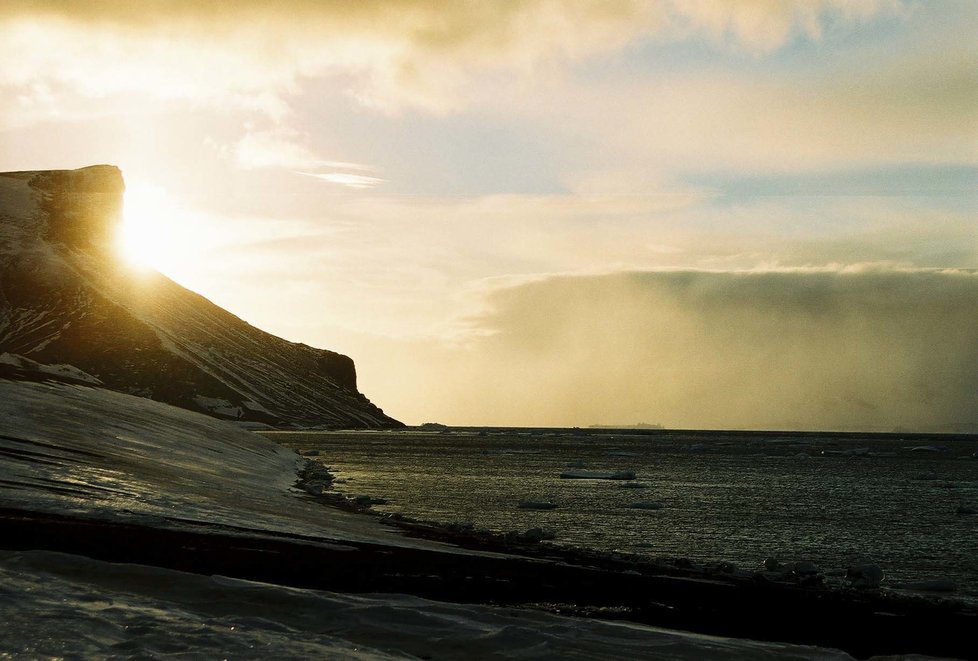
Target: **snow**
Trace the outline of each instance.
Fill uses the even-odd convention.
[[[50,377],[56,380],[65,380],[83,383],[91,385],[101,385],[101,381],[85,372],[71,365],[58,364],[52,365],[42,364],[19,355],[5,352],[0,355],[0,365],[12,367],[25,374],[31,374],[41,377]]]
[[[639,625],[573,618],[508,608],[438,602],[405,595],[383,594],[355,595],[291,588],[216,576],[205,576],[137,565],[113,564],[71,555],[36,551],[32,552],[0,552],[0,648],[15,657],[89,657],[298,658],[381,659],[391,658],[474,659],[532,658],[537,659],[589,658],[594,659],[773,659],[840,660],[853,658],[839,651],[803,646],[758,642],[692,634]]]
[[[208,397],[196,395],[193,400],[197,405],[215,415],[228,418],[240,418],[242,415],[241,407],[233,406],[232,403],[225,399]]]
[[[361,517],[301,498],[293,487],[302,460],[294,452],[230,423],[161,403],[99,388],[55,383],[16,382],[0,379],[0,501],[6,506],[42,512],[180,528],[189,522],[319,536],[327,540],[419,545],[369,517]]]

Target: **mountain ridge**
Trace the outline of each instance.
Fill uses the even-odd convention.
[[[401,426],[357,390],[355,365],[349,356],[288,341],[261,330],[157,272],[136,272],[116,255],[115,238],[122,219],[124,180],[120,169],[106,164],[78,169],[0,173],[0,351],[43,364],[70,365],[100,380],[106,387],[230,419],[288,426],[363,428]]]

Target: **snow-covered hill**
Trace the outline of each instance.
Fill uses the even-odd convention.
[[[0,351],[41,363],[73,366],[112,389],[162,401],[225,418],[271,423],[360,428],[399,426],[357,391],[355,364],[348,356],[283,340],[258,329],[158,273],[136,272],[117,257],[113,244],[121,218],[124,184],[120,170],[103,164],[77,170],[0,173]]]

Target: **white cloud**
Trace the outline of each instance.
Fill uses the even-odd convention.
[[[330,336],[295,335],[295,327],[313,328],[325,322],[349,332],[458,342],[484,333],[471,319],[486,307],[486,293],[501,286],[558,274],[605,274],[623,271],[696,269],[731,272],[865,268],[909,269],[935,267],[978,267],[978,228],[971,213],[938,206],[911,209],[903,198],[831,198],[777,199],[734,206],[713,206],[699,196],[678,193],[673,195],[553,196],[496,196],[442,200],[404,197],[336,196],[302,223],[290,225],[287,234],[282,221],[266,221],[264,233],[254,227],[245,246],[234,231],[226,234],[231,244],[211,257],[193,261],[208,273],[192,275],[201,292],[226,302],[232,311],[273,332],[285,333],[289,338],[332,346]]]
[[[428,1],[329,3],[300,0],[270,4],[253,0],[232,3],[195,0],[134,3],[121,0],[11,0],[0,6],[0,27],[5,35],[0,48],[0,84],[25,90],[38,80],[66,86],[84,96],[95,97],[133,91],[164,99],[180,99],[221,106],[231,104],[281,117],[287,114],[292,95],[312,78],[326,77],[348,86],[352,97],[387,112],[410,107],[444,113],[464,106],[474,77],[501,71],[523,79],[541,67],[617,50],[629,43],[663,35],[730,37],[754,50],[769,51],[783,45],[796,30],[815,40],[826,17],[844,21],[865,20],[886,10],[893,2],[858,0],[714,2],[568,0],[561,2]]]
[[[246,169],[271,167],[289,169],[316,167],[324,162],[300,142],[302,137],[297,131],[285,129],[263,131],[253,131],[246,133],[236,145],[235,154],[237,165]]]
[[[347,172],[308,172],[298,171],[295,173],[314,178],[329,183],[356,189],[365,189],[372,188],[385,181],[380,178]]]
[[[733,0],[726,2],[711,0],[676,0],[673,4],[675,15],[674,28],[681,33],[704,35],[717,44],[738,48],[745,48],[757,53],[769,52],[781,47],[797,33],[815,41],[821,40],[826,18],[840,19],[849,23],[866,21],[880,14],[902,14],[905,10],[900,0],[807,0],[799,1],[767,0]]]
[[[384,179],[364,173],[373,172],[373,168],[365,165],[347,162],[326,160],[319,157],[301,143],[301,136],[298,132],[285,128],[263,131],[252,131],[245,134],[235,147],[236,165],[246,169],[276,168],[287,170],[328,183],[354,189],[368,189],[383,183]]]

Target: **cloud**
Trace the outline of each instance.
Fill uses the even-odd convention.
[[[288,169],[317,167],[325,162],[301,143],[302,137],[297,131],[282,128],[268,131],[252,131],[245,134],[237,144],[235,150],[236,165],[247,169],[272,167]]]
[[[575,425],[645,421],[690,428],[879,429],[951,429],[978,422],[978,326],[978,273],[971,271],[873,269],[737,273],[692,271],[619,273],[602,276],[552,277],[496,289],[490,295],[491,309],[477,321],[493,333],[456,350],[417,345],[398,378],[432,384],[424,404],[408,395],[384,399],[388,407],[428,406],[400,414],[468,424]]]
[[[674,28],[681,32],[705,35],[717,44],[747,49],[758,53],[769,52],[781,47],[797,33],[815,41],[821,40],[826,17],[841,19],[847,22],[863,22],[881,14],[901,14],[904,10],[901,2],[893,0],[809,0],[805,2],[784,2],[776,0],[744,0],[729,2],[716,2],[712,0],[684,0],[674,5],[676,15]]]
[[[305,176],[311,177],[329,183],[356,189],[365,189],[372,188],[385,181],[380,178],[347,172],[308,172],[298,171],[295,173]]]
[[[485,291],[546,274],[603,274],[625,271],[696,269],[730,271],[842,268],[868,264],[907,269],[935,267],[975,268],[978,264],[978,231],[973,212],[930,202],[924,205],[901,198],[849,197],[780,198],[720,207],[698,194],[665,192],[646,195],[510,195],[449,199],[378,196],[333,196],[299,222],[288,217],[249,221],[246,242],[235,228],[236,219],[214,220],[224,241],[187,265],[207,272],[179,274],[205,295],[219,299],[257,325],[297,340],[333,347],[334,339],[327,333],[297,335],[287,322],[313,330],[324,322],[355,332],[458,343],[485,330],[471,318],[486,307]]]
[[[123,0],[13,0],[0,6],[0,27],[5,35],[0,51],[0,83],[26,90],[37,81],[91,98],[133,91],[164,99],[242,107],[281,117],[289,112],[290,97],[314,78],[329,77],[362,103],[386,111],[412,108],[445,113],[463,107],[472,78],[497,72],[529,77],[539,67],[616,51],[631,43],[659,36],[674,38],[707,36],[733,40],[759,52],[768,52],[786,43],[795,32],[817,40],[826,21],[862,21],[888,10],[892,2],[844,0],[718,3],[575,0],[560,2],[437,2],[433,0],[330,2],[295,0],[271,4],[255,0],[230,3],[217,0],[149,0],[136,4]]]
[[[900,164],[978,163],[978,105],[974,102],[978,79],[974,55],[947,52],[921,61],[918,54],[901,55],[853,69],[851,63],[824,66],[816,73],[772,73],[762,76],[742,71],[695,71],[660,75],[653,85],[644,80],[568,81],[549,90],[548,98],[524,105],[524,111],[552,131],[572,135],[594,154],[588,167],[616,168],[681,180],[683,174],[705,172],[771,172],[794,173]]]
[[[354,189],[368,189],[383,183],[383,179],[366,173],[373,172],[373,168],[360,164],[326,160],[319,157],[301,143],[301,135],[296,131],[282,127],[264,131],[252,131],[245,134],[237,144],[235,150],[235,158],[237,166],[247,169],[277,168],[287,170],[328,183]]]

